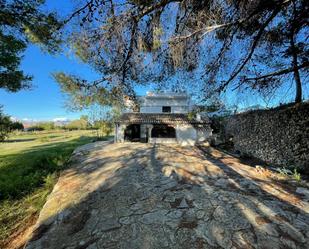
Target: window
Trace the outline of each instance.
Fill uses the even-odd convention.
[[[162,112],[167,113],[171,113],[171,107],[169,106],[163,106],[162,108]]]

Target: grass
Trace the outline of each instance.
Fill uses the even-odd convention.
[[[69,158],[74,149],[79,146],[93,141],[95,134],[91,131],[54,131],[50,132],[21,133],[11,136],[9,140],[4,143],[0,143],[0,248],[7,246],[8,241],[16,237],[24,231],[30,223],[33,223],[44,204],[48,195],[56,182],[60,171],[64,169]]]

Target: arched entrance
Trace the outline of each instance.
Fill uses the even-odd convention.
[[[124,135],[124,140],[126,141],[135,142],[139,142],[140,140],[140,124],[130,124],[125,128]]]
[[[176,131],[174,127],[165,124],[161,124],[159,125],[154,125],[151,131],[151,137],[154,138],[176,138]]]

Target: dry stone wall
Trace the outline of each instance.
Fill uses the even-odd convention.
[[[276,166],[295,167],[299,167],[304,172],[309,174],[309,101],[303,104],[282,106],[268,110],[260,110],[248,112],[231,116],[227,121],[225,132],[226,136],[232,137],[234,145],[234,149],[239,151],[244,154],[258,158],[268,163]]]

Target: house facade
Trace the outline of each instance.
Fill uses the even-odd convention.
[[[194,116],[190,115],[191,105],[191,99],[187,94],[183,93],[162,92],[156,93],[148,92],[146,96],[139,98],[140,109],[139,112],[133,112],[129,110],[123,113],[115,123],[115,142],[123,142],[128,141],[135,142],[158,143],[178,143],[182,145],[193,145],[199,142],[204,142],[211,136],[212,132],[209,119],[198,114]]]

